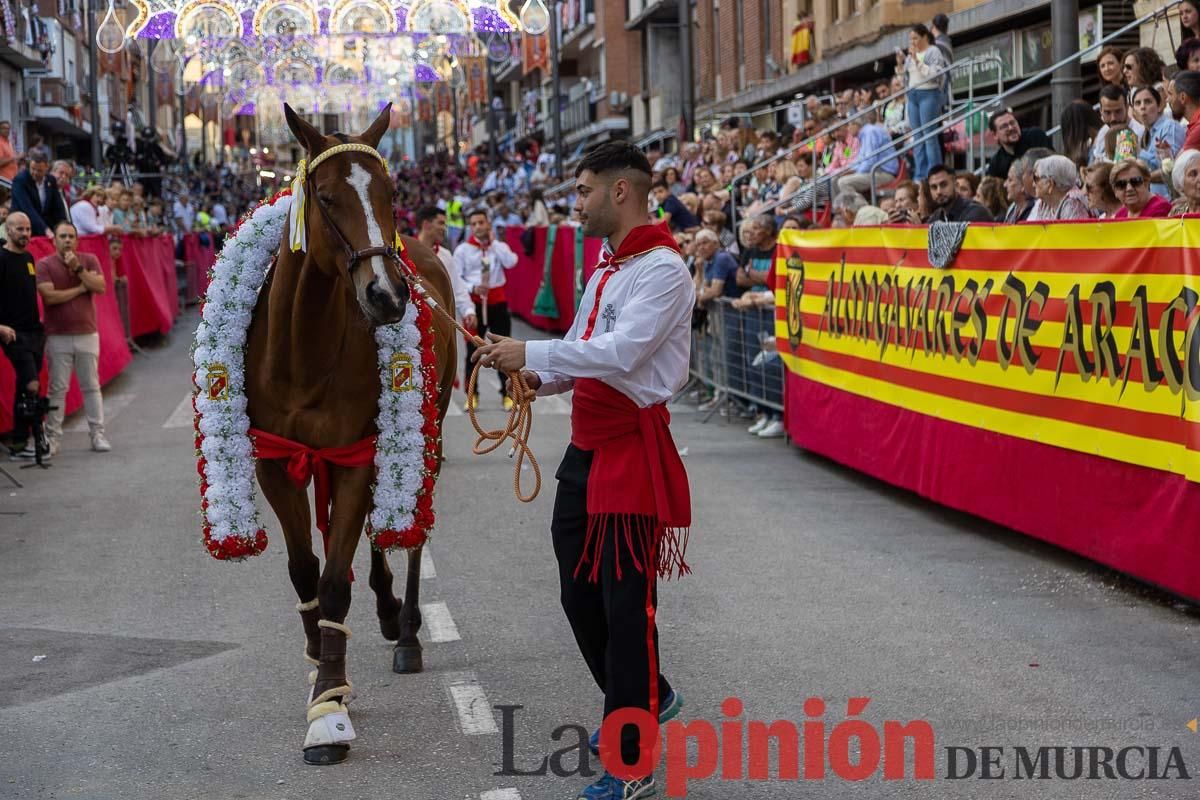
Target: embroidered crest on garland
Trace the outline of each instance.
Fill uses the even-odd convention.
[[[264,552],[268,541],[255,502],[254,448],[247,411],[244,368],[247,334],[258,295],[282,235],[292,198],[285,190],[244,218],[222,249],[212,271],[193,348],[195,396],[193,401],[204,543],[211,555],[221,560],[239,560]],[[420,291],[414,291],[401,323],[375,328],[381,386],[374,461],[376,472],[373,507],[367,522],[368,537],[376,549],[411,548],[423,544],[434,524],[432,501],[438,456],[437,385],[431,309]],[[416,274],[412,260],[397,241],[405,271]]]

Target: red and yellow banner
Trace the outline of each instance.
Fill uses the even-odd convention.
[[[945,270],[932,267],[927,257],[927,229],[906,227],[784,232],[777,255],[777,344],[790,372],[808,380],[884,404],[950,422],[1200,480],[1200,254],[1200,219],[970,227],[955,261]]]

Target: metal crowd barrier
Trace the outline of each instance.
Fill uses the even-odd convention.
[[[705,421],[721,408],[733,405],[754,406],[763,411],[783,412],[784,366],[775,346],[775,309],[773,305],[752,307],[743,311],[735,308],[727,297],[708,302],[706,319],[701,323],[693,326],[691,356],[689,368],[692,384],[699,383],[714,393],[713,401]]]

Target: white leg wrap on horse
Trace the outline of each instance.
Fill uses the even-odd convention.
[[[317,608],[319,604],[319,600],[316,598],[307,602],[298,602],[295,609],[300,612],[308,611]]]
[[[309,727],[304,742],[304,748],[340,744],[346,744],[357,738],[345,705],[334,701],[318,703],[308,710]]]
[[[308,680],[310,687],[307,697],[306,705],[312,707],[314,699],[315,683],[318,676],[318,670],[311,670],[308,676]],[[342,697],[342,704],[349,705],[357,696],[350,681],[345,685],[349,687],[350,691]]]
[[[313,666],[319,666],[320,663],[318,659],[311,657],[306,650],[303,654],[304,660],[309,664]]]
[[[347,639],[351,638],[351,631],[348,626],[338,623],[326,620],[321,620],[317,623],[319,627],[338,631],[344,634]]]
[[[315,707],[336,698],[345,698],[350,696],[353,692],[352,686],[347,684],[330,689],[323,692],[310,700],[310,708]]]

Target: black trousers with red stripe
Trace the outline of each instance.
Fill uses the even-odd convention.
[[[558,482],[551,526],[553,545],[559,569],[561,602],[584,660],[605,697],[604,718],[618,709],[632,707],[650,710],[650,651],[648,642],[653,641],[654,663],[660,665],[657,628],[650,625],[646,611],[648,581],[653,606],[657,608],[656,575],[652,566],[644,573],[638,570],[615,530],[605,530],[598,581],[589,580],[590,565],[576,571],[585,550],[588,521],[586,494],[593,453],[569,445],[555,476]],[[637,728],[627,725],[621,736],[622,758],[627,765],[637,763],[640,740]],[[660,709],[671,688],[660,669],[656,678]],[[619,562],[621,577],[616,576]]]

